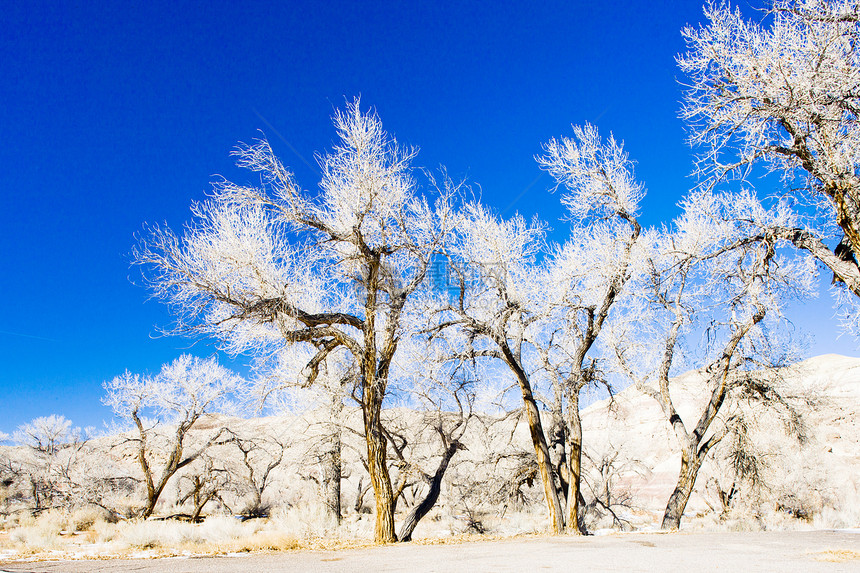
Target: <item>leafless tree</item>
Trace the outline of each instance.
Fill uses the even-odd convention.
[[[467,222],[461,227],[458,241],[448,247],[448,272],[456,292],[440,292],[441,303],[448,303],[438,324],[430,329],[432,334],[448,331],[462,332],[462,360],[499,361],[509,369],[521,394],[543,486],[552,529],[558,534],[564,531],[564,517],[559,492],[556,486],[545,433],[527,362],[529,346],[526,330],[541,316],[541,308],[534,303],[541,300],[540,287],[532,278],[534,259],[540,248],[542,229],[539,225],[528,225],[520,216],[508,221],[500,221],[478,204],[467,206]]]
[[[718,508],[711,506],[721,519],[727,519],[738,505],[743,505],[745,510],[758,511],[762,504],[775,501],[779,494],[779,489],[772,478],[786,464],[790,464],[791,446],[802,451],[808,440],[807,415],[824,404],[812,389],[788,386],[785,381],[801,379],[805,373],[795,365],[778,369],[760,369],[738,376],[733,382],[729,398],[721,416],[728,431],[717,452],[712,475],[707,484],[717,501]],[[782,448],[775,448],[773,444],[779,444]]]
[[[171,363],[164,366],[159,374],[154,377],[127,372],[103,384],[107,393],[104,403],[112,408],[117,416],[134,424],[136,435],[125,440],[136,444],[137,458],[146,488],[146,499],[140,515],[145,518],[151,516],[166,485],[176,472],[194,461],[222,436],[223,428],[213,433],[191,452],[184,451],[189,432],[205,413],[213,411],[240,383],[235,374],[217,364],[214,358],[205,360],[188,355],[183,355]],[[147,413],[156,418],[146,418]]]
[[[666,232],[652,259],[645,306],[631,309],[632,328],[614,333],[618,361],[639,389],[658,402],[681,448],[681,468],[676,486],[668,502],[662,524],[663,529],[677,529],[700,469],[712,449],[732,430],[732,419],[720,418],[733,390],[750,389],[768,368],[791,360],[794,356],[785,340],[771,333],[778,324],[785,301],[811,292],[813,274],[802,260],[785,258],[777,252],[785,243],[776,235],[765,236],[762,240],[750,240],[749,228],[780,227],[793,220],[787,212],[767,210],[750,194],[718,196],[706,191],[693,194],[682,203],[684,214],[677,220],[675,233]],[[671,393],[673,368],[679,367],[679,349],[686,335],[700,327],[707,338],[702,351],[694,357],[708,394],[697,420],[685,422],[679,414]]]
[[[589,455],[587,451],[583,453],[585,459],[589,461],[593,471],[593,479],[589,480],[583,475],[583,482],[590,491],[590,499],[583,510],[584,518],[589,515],[596,517],[598,521],[607,516],[611,517],[611,525],[628,531],[631,527],[630,521],[622,516],[621,510],[632,508],[633,495],[628,489],[619,485],[619,474],[629,471],[640,472],[642,464],[634,458],[625,459],[620,448],[614,446],[610,443],[608,448],[596,455]]]
[[[191,500],[193,509],[188,518],[191,522],[200,522],[203,509],[212,500],[221,500],[221,494],[229,485],[231,476],[228,469],[204,452],[187,466],[188,471],[180,476],[178,485],[179,489],[179,498],[177,502],[181,505]]]
[[[370,475],[376,499],[376,541],[394,542],[393,492],[387,464],[387,444],[381,418],[391,368],[401,336],[401,319],[414,292],[422,285],[428,263],[453,222],[448,192],[443,192],[434,207],[418,195],[409,164],[416,152],[400,147],[385,133],[376,114],[362,112],[357,100],[333,118],[341,143],[320,161],[323,174],[319,195],[301,190],[265,140],[239,147],[234,153],[240,165],[260,174],[261,185],[249,188],[224,181],[217,183],[211,200],[193,207],[195,218],[181,239],[167,229],[155,229],[136,250],[136,260],[148,268],[155,293],[177,309],[181,329],[217,336],[228,350],[264,352],[273,345],[312,348],[301,383],[313,383],[327,357],[340,350],[349,353],[357,365]]]
[[[250,496],[250,500],[242,510],[242,515],[249,517],[261,517],[267,514],[267,507],[262,499],[266,490],[271,484],[273,473],[284,461],[284,454],[289,445],[287,439],[277,436],[270,432],[264,432],[260,435],[248,432],[239,432],[234,429],[227,428],[224,438],[228,445],[232,444],[239,452],[241,456],[241,462],[232,468],[228,468],[231,479],[241,496]]]
[[[856,264],[860,249],[860,124],[857,119],[860,108],[860,56],[856,47],[860,37],[860,6],[852,0],[773,0],[764,18],[758,21],[745,20],[740,11],[724,3],[708,3],[705,7],[706,25],[683,30],[689,50],[677,60],[689,83],[682,113],[691,126],[691,140],[701,151],[697,171],[711,184],[731,174],[746,179],[758,162],[781,175],[786,182],[796,188],[793,196],[801,203],[818,203],[819,213],[808,223],[778,230],[781,238],[810,253],[833,271],[835,280],[842,281],[855,295],[860,296],[860,270]],[[823,243],[833,235],[834,222],[845,236],[835,253]]]

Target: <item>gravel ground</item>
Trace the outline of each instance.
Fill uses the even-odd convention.
[[[574,537],[552,537],[442,545],[398,544],[358,550],[294,552],[213,557],[22,562],[0,562],[0,572],[45,572],[55,573],[143,571],[172,573],[263,572],[415,571],[439,572],[608,571],[660,572],[691,571],[698,573],[710,571],[837,572],[860,571],[860,531],[812,531],[807,532],[659,533],[617,534],[584,538]]]

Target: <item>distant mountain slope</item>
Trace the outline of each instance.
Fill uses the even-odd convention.
[[[783,523],[785,516],[799,517],[837,526],[860,526],[860,359],[830,354],[816,357],[780,371],[771,381],[800,415],[799,424],[800,439],[788,435],[789,420],[769,409],[735,400],[724,407],[721,422],[742,420],[750,450],[760,463],[760,485],[756,487],[734,475],[729,457],[736,440],[729,436],[716,448],[700,473],[695,492],[687,509],[687,517],[709,514],[716,519],[723,510],[719,489],[727,496],[735,485],[731,511],[724,519],[740,520],[751,526]],[[680,465],[679,447],[667,421],[656,401],[631,387],[606,400],[594,404],[583,411],[584,441],[592,461],[612,459],[615,471],[613,487],[629,497],[627,514],[634,523],[656,523],[676,482]],[[695,372],[688,372],[672,380],[671,392],[678,411],[688,428],[695,424],[709,393],[701,376]],[[593,468],[589,479],[600,482],[600,478]]]

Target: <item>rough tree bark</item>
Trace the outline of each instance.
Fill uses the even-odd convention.
[[[342,518],[341,497],[342,465],[342,451],[341,437],[339,431],[328,437],[327,444],[327,450],[324,454],[322,462],[323,470],[323,494],[326,508],[330,516],[339,524]]]
[[[558,490],[555,483],[551,459],[540,417],[540,413],[527,375],[520,365],[519,361],[504,339],[498,342],[505,361],[516,375],[521,392],[531,438],[535,453],[550,517],[551,526],[554,533],[560,534],[565,531],[564,515]]]
[[[587,534],[581,509],[581,501],[583,497],[581,491],[582,457],[582,444],[583,440],[581,418],[579,412],[579,391],[571,393],[568,406],[570,415],[568,424],[569,464],[568,474],[569,478],[567,496],[567,527],[570,532],[581,534]]]
[[[368,407],[364,415],[364,425],[367,438],[368,456],[368,468],[374,492],[376,519],[374,534],[375,540],[380,543],[388,543],[397,541],[394,519],[394,496],[387,464],[387,456],[386,452],[387,444],[380,425],[380,414],[378,408]]]
[[[432,509],[438,500],[441,490],[441,484],[445,473],[451,460],[458,450],[465,448],[460,442],[455,440],[449,442],[440,430],[444,444],[446,444],[446,448],[437,470],[429,480],[429,491],[422,501],[416,505],[401,525],[399,539],[404,542],[411,541],[412,534],[419,521]]]
[[[676,485],[668,500],[661,525],[661,529],[668,530],[674,530],[679,528],[681,519],[691,496],[701,464],[704,458],[696,452],[692,453],[687,449],[682,449],[681,467]]]

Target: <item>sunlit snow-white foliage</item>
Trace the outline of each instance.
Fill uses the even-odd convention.
[[[323,174],[318,194],[302,190],[265,140],[238,147],[234,153],[238,164],[260,174],[259,187],[241,186],[225,180],[215,183],[212,198],[193,207],[194,218],[180,238],[168,229],[155,228],[137,250],[137,261],[146,266],[156,295],[173,305],[180,317],[180,326],[216,336],[230,352],[274,352],[287,343],[306,342],[317,336],[335,336],[357,353],[362,340],[368,282],[374,283],[374,311],[396,322],[408,295],[420,285],[429,259],[455,217],[449,200],[455,189],[446,181],[434,206],[419,194],[410,163],[416,152],[401,147],[384,131],[377,115],[363,112],[357,100],[335,115],[334,121],[340,141],[331,152],[319,158]],[[390,326],[385,319],[374,321],[380,332]]]
[[[775,0],[762,19],[745,20],[740,11],[724,3],[710,3],[705,6],[706,25],[684,29],[689,50],[678,58],[679,67],[687,74],[688,87],[682,114],[691,127],[691,142],[701,151],[696,171],[710,186],[731,175],[747,180],[758,162],[780,175],[789,190],[783,193],[793,200],[793,208],[804,215],[795,228],[786,228],[783,236],[799,248],[807,250],[833,271],[855,295],[860,296],[860,273],[855,262],[825,246],[822,241],[839,241],[838,229],[844,236],[843,240],[855,259],[860,250],[860,127],[857,116],[860,109],[860,52],[856,49],[860,35],[860,9],[856,3],[844,0]]]
[[[417,291],[424,287],[428,267],[456,221],[451,201],[457,187],[446,179],[441,185],[430,179],[437,198],[433,204],[419,193],[410,163],[416,152],[401,147],[384,129],[375,112],[363,112],[357,99],[333,117],[339,141],[331,152],[318,158],[322,172],[318,194],[301,189],[265,139],[234,150],[238,165],[260,174],[259,186],[243,186],[224,180],[217,182],[210,200],[194,208],[194,217],[181,239],[168,229],[155,229],[139,246],[135,259],[147,268],[156,295],[173,305],[180,317],[178,327],[214,336],[230,352],[250,352],[263,361],[267,356],[283,362],[282,352],[312,352],[296,383],[315,383],[332,354],[347,351],[357,372],[353,394],[365,412],[368,461],[377,499],[378,540],[391,541],[394,537],[392,515],[393,501],[380,414],[398,347]],[[266,393],[273,387],[264,379]]]
[[[574,138],[554,139],[544,146],[545,155],[536,159],[564,190],[561,202],[569,208],[572,238],[562,246],[547,245],[541,222],[528,223],[519,215],[504,221],[476,203],[465,207],[462,221],[445,246],[455,288],[450,297],[437,297],[439,320],[428,330],[438,336],[443,332],[461,342],[454,358],[470,361],[479,372],[508,371],[498,378],[501,393],[518,389],[528,423],[553,530],[579,529],[580,464],[582,448],[578,409],[580,392],[588,385],[606,383],[592,354],[601,331],[614,306],[625,296],[625,285],[642,270],[637,262],[645,259],[638,244],[643,231],[635,216],[645,188],[635,180],[630,160],[614,138],[603,141],[593,126],[574,127]],[[557,486],[552,475],[567,475]],[[549,410],[542,421],[539,403]],[[476,269],[479,281],[467,280]]]
[[[60,415],[50,415],[37,418],[20,426],[12,436],[20,447],[9,450],[11,455],[0,463],[0,473],[4,474],[3,480],[4,496],[18,501],[29,498],[35,512],[58,508],[69,509],[93,502],[105,493],[101,488],[106,482],[100,479],[104,471],[110,471],[110,463],[93,469],[92,447],[87,443],[94,433],[90,427],[84,431],[72,426],[71,421]]]
[[[686,365],[702,368],[718,386],[739,372],[790,361],[789,342],[778,335],[785,301],[810,294],[816,274],[811,257],[793,256],[789,245],[800,246],[820,258],[833,255],[797,204],[785,198],[761,199],[748,190],[719,194],[712,185],[693,191],[681,203],[682,215],[668,227],[645,230],[637,219],[644,190],[622,145],[612,136],[603,140],[594,126],[574,127],[572,136],[549,141],[537,163],[553,176],[570,224],[570,237],[560,245],[547,244],[543,222],[499,217],[476,201],[454,209],[455,184],[429,180],[439,198],[433,204],[420,194],[410,164],[416,151],[399,147],[373,112],[363,113],[357,100],[333,117],[339,140],[330,153],[317,157],[323,174],[317,193],[301,189],[265,139],[235,149],[237,163],[259,175],[260,185],[247,186],[219,180],[210,199],[193,207],[194,219],[180,236],[158,227],[141,243],[136,260],[146,266],[156,294],[177,308],[180,328],[212,335],[230,352],[248,352],[258,359],[253,394],[294,412],[319,405],[330,410],[333,423],[349,399],[360,404],[367,443],[366,462],[377,498],[377,540],[393,539],[394,490],[388,467],[401,483],[414,468],[405,456],[407,445],[390,437],[396,417],[385,417],[383,404],[425,409],[425,422],[436,429],[449,459],[477,401],[508,406],[521,398],[554,531],[579,526],[582,437],[580,394],[588,388],[611,388],[613,383],[665,381]],[[706,430],[714,419],[708,411],[700,424]],[[127,386],[138,384],[129,374]]]
[[[845,289],[838,287],[831,288],[831,293],[835,301],[836,308],[835,312],[841,326],[845,332],[856,337],[860,337],[860,300]]]
[[[860,76],[860,55],[855,48],[859,33],[856,3],[845,0],[777,0],[766,20],[745,20],[740,11],[725,4],[710,3],[704,9],[708,24],[699,28],[688,27],[683,31],[689,50],[677,60],[681,68],[692,80],[684,107],[684,116],[692,121],[694,141],[716,152],[725,151],[733,140],[740,142],[738,160],[749,161],[761,156],[790,172],[804,160],[799,152],[806,151],[815,166],[802,166],[825,183],[834,176],[854,174],[860,157],[860,130],[857,122]]]
[[[112,408],[118,417],[134,425],[126,441],[135,444],[136,455],[146,492],[140,515],[145,518],[151,515],[165,487],[178,470],[200,459],[224,429],[214,431],[205,445],[199,445],[190,453],[183,451],[188,444],[188,433],[205,414],[229,408],[229,399],[241,382],[240,378],[227,369],[218,365],[214,358],[205,360],[186,354],[167,364],[155,376],[135,374],[128,371],[104,383],[106,394],[103,402]]]
[[[219,365],[215,358],[203,359],[186,354],[163,366],[159,374],[152,376],[126,372],[104,383],[106,394],[104,401],[120,418],[130,418],[134,412],[141,416],[148,414],[165,423],[191,423],[205,413],[224,408],[227,399],[240,384],[241,379],[231,371]]]
[[[456,291],[462,290],[464,309],[475,313],[479,320],[493,320],[505,311],[505,306],[516,307],[527,312],[541,299],[536,259],[543,250],[544,227],[536,221],[530,224],[518,214],[508,220],[502,220],[491,214],[483,205],[472,203],[464,208],[463,222],[458,229],[455,241],[449,243],[448,253],[451,258],[448,263],[449,280]]]
[[[555,178],[558,184],[567,188],[562,201],[569,209],[574,219],[583,219],[589,216],[601,218],[622,217],[634,217],[638,211],[639,203],[644,195],[644,186],[635,180],[632,164],[622,146],[612,135],[604,142],[593,125],[587,124],[583,126],[573,126],[574,138],[552,139],[544,145],[545,155],[537,157],[538,163]]]
[[[72,422],[61,415],[51,415],[40,417],[22,425],[14,432],[13,437],[16,443],[28,446],[40,452],[48,454],[54,454],[71,442],[75,442],[81,438],[81,432],[79,428],[72,428]]]
[[[659,361],[667,359],[668,337],[675,337],[680,351],[686,337],[691,337],[692,353],[668,356],[674,373],[718,358],[727,339],[735,329],[758,314],[762,316],[739,343],[750,347],[746,358],[760,364],[769,360],[768,356],[782,356],[784,348],[774,336],[765,336],[767,326],[774,327],[784,321],[783,310],[788,301],[814,296],[817,274],[811,257],[797,255],[779,235],[770,233],[773,228],[791,228],[796,224],[797,216],[781,202],[766,209],[753,193],[744,192],[720,194],[700,189],[681,201],[682,214],[657,237],[648,260],[649,272],[635,290],[643,301],[632,305],[628,317],[636,326],[617,326],[615,336],[625,336],[628,348],[635,339],[651,345],[651,350],[634,352],[643,372],[660,375]]]
[[[681,448],[681,469],[676,486],[666,506],[662,528],[678,528],[701,468],[713,447],[728,436],[743,437],[744,420],[724,412],[729,397],[745,392],[759,399],[763,406],[787,404],[766,377],[772,368],[788,365],[799,359],[797,341],[782,335],[786,332],[782,307],[788,301],[809,296],[814,292],[815,269],[810,257],[798,256],[789,246],[789,237],[782,231],[794,228],[798,217],[780,201],[767,208],[750,192],[715,194],[711,189],[692,192],[682,203],[683,214],[656,239],[635,294],[643,299],[627,307],[621,320],[609,326],[606,339],[614,349],[616,366],[645,393],[658,403]],[[708,392],[700,410],[680,416],[675,405],[671,376],[691,366],[700,369]]]

